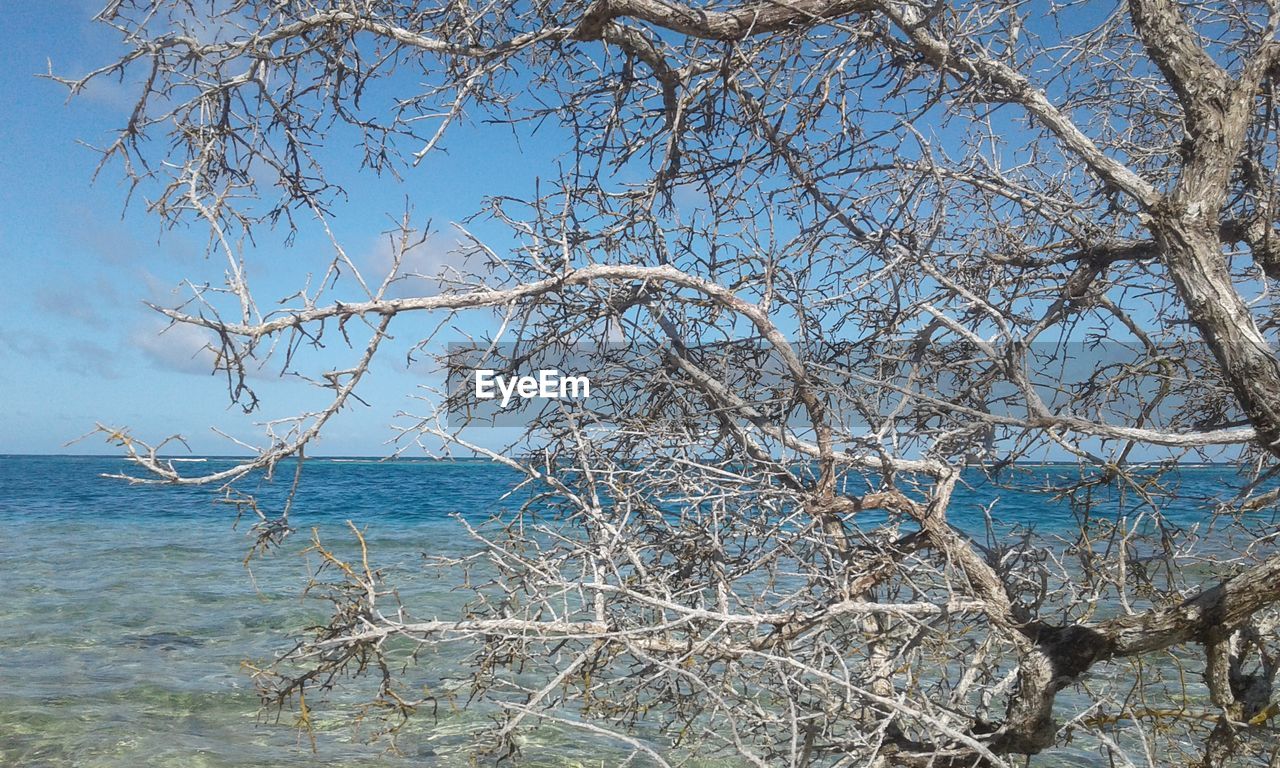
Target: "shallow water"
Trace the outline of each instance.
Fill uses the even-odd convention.
[[[260,720],[253,683],[241,663],[266,661],[285,647],[284,636],[321,618],[317,607],[298,596],[315,561],[300,554],[313,525],[328,542],[351,545],[344,521],[350,517],[363,526],[378,564],[402,576],[395,582],[418,616],[446,615],[464,599],[453,583],[414,575],[422,555],[457,554],[468,547],[452,514],[483,515],[514,504],[501,498],[516,480],[512,472],[477,462],[312,462],[292,521],[302,530],[277,554],[242,565],[250,543],[244,528],[232,530],[233,513],[206,490],[133,487],[97,475],[125,468],[121,460],[102,458],[2,457],[0,469],[0,766],[31,768],[38,766],[348,766],[467,765],[460,747],[489,722],[483,708],[457,711],[442,708],[439,720],[417,720],[397,742],[402,754],[388,754],[383,743],[371,745],[337,712],[320,721],[315,747],[290,726],[290,712],[281,723]],[[1034,524],[1050,530],[1070,523],[1068,510],[1048,504],[1044,495],[1001,492],[1001,521],[1007,524]],[[602,765],[601,748],[580,736],[544,727],[533,736],[560,765]],[[978,527],[981,507],[996,494],[980,488],[957,495],[954,514]],[[426,664],[434,686],[449,688],[458,674],[456,660],[444,654]],[[1223,482],[1221,470],[1185,473],[1191,491],[1210,493]],[[279,484],[259,488],[265,503],[280,499]]]
[[[483,724],[474,713],[463,713],[430,730],[414,729],[401,741],[406,757],[386,755],[383,746],[368,746],[344,723],[322,721],[316,752],[290,726],[258,722],[258,698],[241,662],[266,660],[285,646],[282,636],[322,617],[298,596],[315,561],[299,556],[311,525],[336,542],[350,543],[344,516],[363,517],[380,563],[410,571],[423,553],[445,554],[461,545],[449,514],[495,503],[501,494],[492,469],[480,475],[468,465],[361,466],[319,464],[301,499],[297,523],[302,530],[278,554],[242,565],[250,543],[244,531],[231,529],[232,514],[207,491],[132,487],[96,476],[124,466],[114,459],[8,457],[0,467],[0,580],[3,584],[0,641],[0,766],[247,766],[302,765],[360,766],[416,764],[448,752],[433,745],[464,740],[468,727]],[[411,589],[405,597],[443,613],[461,599],[446,583],[430,582]]]

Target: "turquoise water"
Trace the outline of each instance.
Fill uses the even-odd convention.
[[[338,710],[325,710],[314,745],[291,726],[291,712],[277,721],[259,717],[257,695],[243,662],[261,663],[287,647],[286,635],[322,618],[319,608],[298,596],[315,561],[302,554],[311,526],[339,549],[353,544],[345,520],[364,526],[372,550],[417,616],[447,615],[466,597],[447,579],[423,576],[419,564],[423,555],[459,554],[469,549],[452,514],[482,517],[516,505],[502,496],[517,482],[515,473],[486,463],[312,461],[292,516],[300,531],[273,555],[243,564],[250,543],[245,524],[233,530],[234,513],[211,490],[132,486],[98,476],[127,466],[115,458],[2,457],[0,469],[0,766],[334,766],[467,765],[461,749],[488,721],[484,707],[441,711],[439,718],[415,721],[398,740],[399,753],[388,753],[385,742],[370,743]],[[957,494],[952,517],[967,527],[979,528],[983,506],[999,496],[999,523],[1066,531],[1074,524],[1069,509],[1043,493],[999,491],[980,485]],[[1222,469],[1181,470],[1181,505],[1170,513],[1190,525],[1204,515],[1205,502],[1235,481]],[[533,736],[558,765],[601,765],[600,750],[579,735],[544,727]],[[433,688],[446,691],[465,682],[456,657],[445,652],[425,665]],[[255,487],[266,505],[281,499],[286,482]],[[1050,481],[1057,470],[1042,470],[1028,485]]]
[[[370,746],[343,721],[321,721],[315,751],[288,723],[258,722],[258,698],[242,661],[261,662],[286,647],[285,635],[323,617],[298,596],[315,561],[299,555],[313,525],[337,546],[351,543],[343,521],[351,516],[365,525],[379,563],[398,572],[405,599],[445,614],[463,598],[446,583],[410,578],[423,554],[448,554],[462,546],[450,513],[492,509],[512,480],[500,470],[466,464],[357,464],[314,462],[299,499],[295,524],[301,529],[277,554],[242,564],[250,543],[244,523],[233,531],[233,513],[206,490],[136,487],[96,476],[125,467],[116,459],[7,457],[0,464],[0,715],[0,766],[254,766],[299,765],[360,766],[448,764],[449,751],[484,723],[480,712],[466,712],[406,733],[398,745],[404,756],[386,755],[385,744]],[[260,488],[265,501],[279,497],[279,487]]]

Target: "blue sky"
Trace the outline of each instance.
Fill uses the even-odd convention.
[[[210,431],[212,426],[251,442],[261,433],[254,421],[295,413],[301,403],[320,403],[316,389],[296,381],[278,382],[265,373],[256,383],[265,407],[251,418],[228,406],[224,380],[211,375],[203,359],[192,354],[201,344],[187,328],[159,336],[164,324],[143,302],[176,304],[180,280],[222,282],[223,262],[205,257],[201,229],[165,231],[137,199],[125,210],[126,190],[116,169],[109,168],[91,183],[98,157],[79,143],[102,144],[125,119],[131,106],[129,85],[101,84],[68,105],[64,87],[39,77],[51,62],[57,74],[79,75],[111,59],[117,45],[114,32],[90,22],[100,2],[71,1],[17,4],[8,9],[0,86],[8,102],[0,129],[0,253],[5,273],[0,285],[0,453],[100,453],[112,450],[98,438],[64,447],[98,423],[127,427],[142,440],[182,433],[196,453],[230,453],[230,444]],[[476,211],[485,193],[530,191],[513,185],[529,184],[551,157],[531,155],[544,143],[515,143],[508,129],[474,124],[448,146],[450,152],[408,173],[402,182],[386,178],[356,180],[332,225],[359,264],[373,266],[388,258],[383,232],[410,196],[418,222],[432,221],[436,233],[426,258],[440,257],[452,239],[448,225]],[[312,452],[333,455],[384,454],[390,421],[425,376],[403,366],[403,355],[391,354],[375,367],[361,394],[371,405],[339,416]],[[329,257],[320,244],[303,236],[293,248],[285,246],[281,232],[259,236],[257,253],[250,255],[255,292],[263,306],[298,289],[302,275],[323,269]],[[336,364],[353,353],[339,349],[326,352]]]
[[[0,50],[7,121],[0,122],[0,253],[6,278],[0,281],[0,453],[104,453],[113,450],[98,437],[66,446],[100,421],[151,442],[179,432],[196,453],[232,453],[235,447],[209,429],[213,427],[253,444],[260,438],[259,420],[288,416],[327,401],[326,393],[295,379],[280,381],[268,367],[254,381],[263,409],[249,418],[228,401],[224,379],[210,374],[207,358],[196,353],[204,341],[191,329],[179,327],[161,336],[165,324],[143,301],[172,305],[181,299],[181,280],[222,284],[224,262],[205,256],[203,227],[166,231],[138,198],[125,210],[126,191],[118,169],[109,167],[91,183],[98,156],[80,143],[104,144],[132,109],[130,85],[101,82],[69,104],[63,87],[39,76],[51,64],[60,75],[79,75],[115,58],[116,33],[90,21],[102,0],[67,0],[59,2],[20,4],[8,11],[8,45]],[[478,211],[486,194],[532,195],[536,179],[555,175],[555,155],[569,145],[566,136],[547,126],[517,142],[509,128],[479,122],[455,127],[443,153],[404,173],[403,180],[357,174],[350,139],[335,131],[323,157],[349,192],[330,224],[354,260],[374,274],[388,260],[385,231],[410,197],[417,222],[431,221],[436,234],[424,252],[425,260],[444,259],[453,238],[449,224]],[[367,403],[337,417],[311,454],[374,455],[386,453],[396,411],[425,409],[408,398],[418,385],[439,383],[420,368],[409,370],[403,361],[408,342],[425,335],[439,318],[403,316],[392,329],[399,339],[377,362],[358,393]],[[250,279],[261,308],[297,291],[309,273],[320,274],[331,256],[312,227],[287,246],[282,232],[259,232],[250,260]],[[315,362],[346,368],[358,352],[334,346],[318,354]],[[462,330],[482,334],[496,329],[491,316],[475,315]],[[481,228],[477,233],[499,248],[506,234]],[[461,332],[440,336],[439,343],[464,340]]]

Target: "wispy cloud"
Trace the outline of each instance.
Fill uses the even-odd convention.
[[[397,270],[394,281],[387,291],[390,298],[399,298],[434,295],[441,291],[444,285],[456,280],[468,265],[466,256],[459,250],[457,242],[438,234],[432,234],[422,243],[405,254]],[[378,286],[395,265],[397,242],[393,237],[383,236],[359,261],[371,288]]]
[[[84,324],[101,328],[106,325],[107,319],[104,309],[100,303],[105,298],[100,290],[96,291],[73,287],[67,284],[44,285],[37,290],[34,298],[36,309],[55,317],[75,320]],[[105,284],[100,288],[111,288]]]
[[[81,377],[91,374],[100,378],[117,379],[122,377],[125,365],[121,358],[121,351],[83,336],[64,337],[52,336],[42,332],[9,327],[0,330],[0,351],[17,358],[29,365],[48,365],[58,370]]]
[[[154,323],[134,331],[130,338],[130,345],[138,350],[156,367],[165,370],[207,375],[213,372],[216,355],[212,337],[205,331],[195,326],[184,324],[178,324],[166,327]]]

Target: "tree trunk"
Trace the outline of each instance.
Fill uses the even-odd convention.
[[[1214,355],[1225,381],[1231,388],[1247,418],[1257,431],[1259,444],[1273,455],[1280,456],[1280,368],[1267,341],[1258,329],[1248,308],[1233,285],[1217,231],[1217,225],[1199,210],[1191,214],[1155,216],[1151,224],[1152,232],[1163,247],[1167,267],[1186,305],[1189,317]]]

